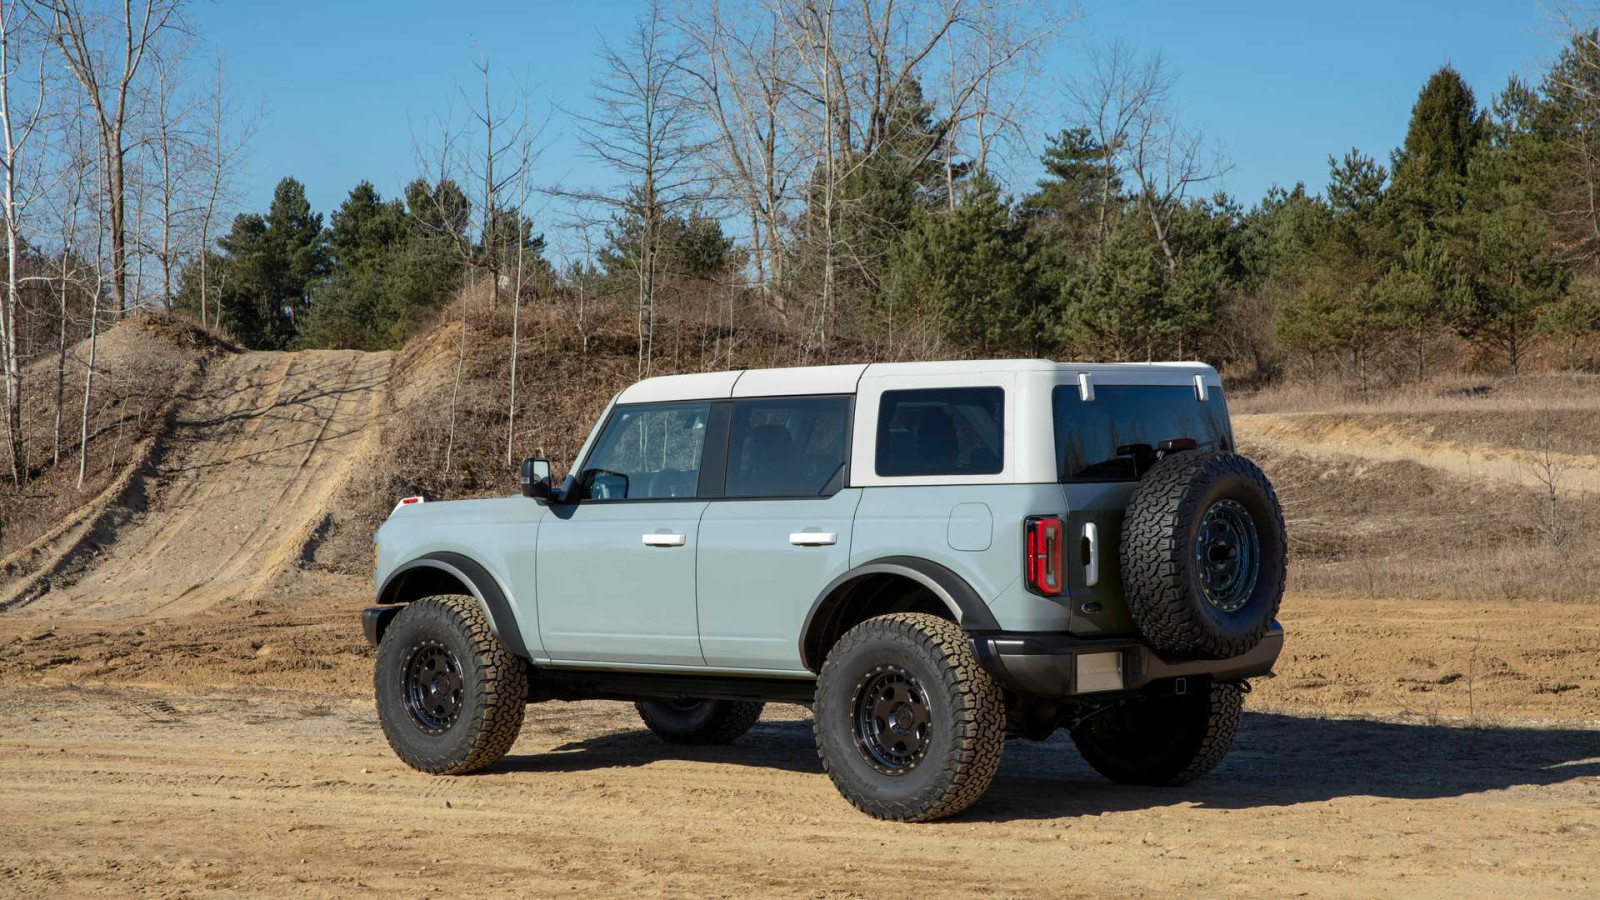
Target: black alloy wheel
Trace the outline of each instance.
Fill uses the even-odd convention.
[[[932,732],[933,722],[926,692],[914,675],[899,665],[881,665],[865,673],[855,689],[853,701],[856,745],[869,765],[885,775],[901,776],[915,769],[926,756]]]
[[[1195,536],[1195,561],[1206,601],[1223,613],[1234,613],[1244,607],[1253,593],[1260,568],[1260,541],[1252,518],[1243,505],[1233,499],[1222,499],[1212,504],[1203,515]]]
[[[426,639],[412,646],[405,665],[404,683],[407,708],[413,722],[425,733],[435,735],[446,732],[459,718],[463,699],[463,682],[461,664],[452,651],[438,640]]]

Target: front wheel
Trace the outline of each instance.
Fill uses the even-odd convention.
[[[1098,772],[1118,783],[1146,785],[1181,785],[1205,775],[1218,765],[1233,743],[1242,718],[1243,692],[1237,684],[1213,683],[1207,691],[1184,695],[1133,700],[1090,716],[1069,732],[1085,760]]]
[[[434,774],[464,774],[482,769],[501,759],[515,742],[523,721],[528,691],[527,664],[507,650],[493,632],[476,599],[466,596],[437,596],[415,601],[397,615],[384,633],[379,649],[374,679],[377,708],[383,731],[394,752],[410,767]]]
[[[694,745],[714,745],[731,743],[747,732],[759,719],[764,706],[762,702],[707,699],[700,700],[686,699],[682,700],[646,700],[635,703],[637,711],[648,728],[665,742]]]
[[[976,801],[992,783],[1003,753],[1005,718],[1001,689],[975,659],[963,631],[954,623],[931,615],[906,613],[874,617],[847,632],[830,651],[820,673],[814,707],[814,724],[820,758],[833,783],[845,798],[863,812],[880,819],[924,822],[960,812]]]

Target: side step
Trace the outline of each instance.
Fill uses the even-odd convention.
[[[533,666],[529,682],[529,703],[554,700],[573,701],[597,699],[631,701],[644,698],[661,699],[713,699],[795,703],[810,705],[814,699],[816,684],[813,678],[780,678],[611,671],[588,669],[567,669]]]

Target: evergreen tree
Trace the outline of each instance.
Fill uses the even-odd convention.
[[[1047,176],[1037,183],[1037,190],[1022,201],[1019,212],[1043,247],[1059,253],[1083,253],[1095,250],[1098,242],[1098,229],[1109,209],[1121,203],[1122,186],[1119,180],[1106,184],[1102,149],[1088,129],[1079,127],[1064,130],[1052,138],[1041,158]]]
[[[327,242],[320,214],[312,213],[302,185],[290,176],[280,180],[266,216],[245,213],[236,217],[231,231],[217,242],[226,257],[217,274],[222,322],[245,346],[260,349],[283,349],[293,342],[298,325],[310,306],[312,289],[328,270]]]
[[[960,346],[972,347],[981,355],[1024,353],[1038,355],[1044,351],[1049,317],[1037,280],[1025,227],[1014,218],[995,181],[981,173],[963,187],[961,203],[952,212],[920,212],[916,225],[905,234],[892,262],[892,301],[900,311],[914,315],[924,313],[938,316],[947,337]]]
[[[1453,66],[1445,65],[1427,80],[1416,101],[1403,145],[1392,155],[1393,193],[1405,222],[1413,229],[1432,230],[1438,218],[1458,212],[1463,203],[1469,165],[1484,137],[1484,124],[1473,93]]]

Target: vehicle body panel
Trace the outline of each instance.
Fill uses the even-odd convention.
[[[548,530],[542,530],[537,549],[536,595],[544,654],[553,660],[684,665],[703,665],[696,614],[695,565],[700,517],[707,505],[704,500],[574,503],[553,509]],[[647,534],[672,538],[658,545],[646,545]]]
[[[797,499],[712,501],[701,521],[698,560],[698,597],[701,646],[707,665],[761,669],[802,670],[797,638],[819,591],[850,567],[853,522],[863,490],[846,488],[830,497]],[[831,543],[805,544],[807,533],[833,539]]]

